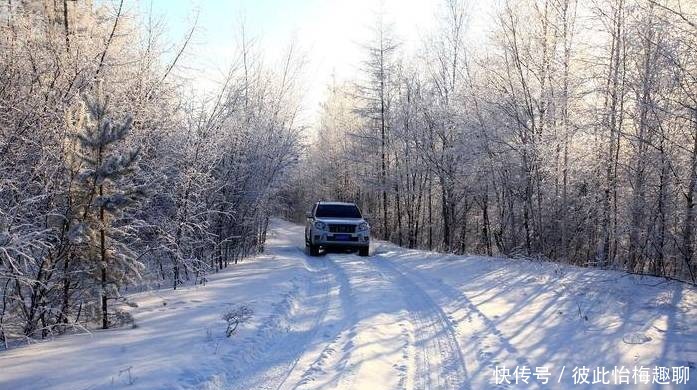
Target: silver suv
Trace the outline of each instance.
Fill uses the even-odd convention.
[[[363,218],[359,209],[355,203],[331,202],[322,201],[315,204],[312,210],[306,214],[307,220],[305,230],[305,243],[311,256],[318,256],[320,248],[347,248],[358,249],[360,256],[369,256],[370,226]]]

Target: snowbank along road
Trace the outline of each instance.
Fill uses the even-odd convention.
[[[130,298],[139,304],[132,312],[139,327],[65,337],[0,353],[0,389],[112,389],[194,389],[465,389],[496,388],[596,388],[587,383],[573,384],[581,367],[589,368],[588,383],[595,368],[627,368],[631,388],[697,388],[694,365],[697,360],[697,292],[684,284],[605,271],[582,269],[532,261],[442,255],[377,243],[367,259],[353,254],[330,253],[308,258],[303,248],[303,228],[283,221],[274,221],[266,253],[212,277],[209,285],[136,294]],[[222,314],[241,303],[253,308],[255,315],[228,339]],[[691,376],[686,384],[673,382],[661,387],[652,383],[654,367],[687,367],[680,372]],[[530,375],[527,385],[513,376],[496,384],[495,367],[551,374],[543,385],[543,376]],[[632,374],[634,368],[650,368],[648,384]]]

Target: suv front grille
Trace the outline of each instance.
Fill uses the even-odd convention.
[[[331,235],[327,236],[327,238],[328,241],[347,242],[356,242],[358,241],[358,237],[352,237],[350,236],[346,239],[338,239],[335,237]]]
[[[328,225],[330,233],[354,233],[356,229],[356,225],[342,224],[330,224]]]

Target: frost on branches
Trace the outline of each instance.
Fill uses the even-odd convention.
[[[247,67],[232,66],[214,92],[203,96],[192,96],[177,77],[179,55],[173,61],[164,61],[165,46],[159,25],[138,26],[123,3],[93,7],[92,2],[78,0],[45,7],[37,2],[11,2],[0,7],[0,68],[4,69],[0,89],[0,346],[75,331],[124,323],[127,292],[206,282],[208,276],[263,250],[269,216],[279,209],[278,195],[287,185],[288,171],[296,164],[300,150],[300,129],[296,119],[299,104],[297,76],[303,62],[291,48],[278,70],[265,66],[260,53],[243,38],[237,60]],[[187,50],[187,40],[176,51]]]
[[[123,143],[131,128],[131,117],[117,123],[108,116],[106,102],[88,99],[86,103],[87,112],[79,112],[76,121],[80,128],[75,136],[78,145],[76,153],[79,169],[76,175],[76,181],[71,197],[72,201],[68,239],[72,245],[71,261],[81,263],[98,286],[102,328],[106,330],[109,326],[108,301],[118,297],[118,288],[127,283],[132,283],[138,278],[143,267],[125,243],[133,240],[134,227],[132,218],[124,217],[122,211],[135,205],[137,201],[146,195],[144,187],[133,184],[135,173],[138,150],[119,150],[118,146]]]

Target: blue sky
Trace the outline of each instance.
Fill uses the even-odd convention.
[[[291,1],[269,0],[152,0],[153,12],[164,17],[172,37],[185,35],[193,14],[198,10],[199,16],[199,24],[206,36],[208,43],[221,43],[225,41],[227,35],[234,34],[239,26],[239,22],[243,18],[256,35],[277,34],[305,23],[304,16],[316,9],[324,0],[301,0]],[[140,7],[149,7],[149,1],[145,0],[140,3]]]
[[[255,40],[255,44],[264,54],[266,63],[277,61],[293,39],[307,55],[306,77],[307,91],[304,101],[304,115],[311,120],[317,113],[327,87],[334,75],[340,81],[354,78],[365,55],[360,45],[370,38],[370,27],[381,7],[388,22],[392,24],[404,51],[413,51],[422,44],[424,38],[437,22],[437,13],[443,0],[191,0],[132,0],[132,6],[140,9],[141,14],[147,13],[151,3],[154,16],[162,18],[166,28],[166,40],[173,45],[181,43],[186,35],[195,13],[199,13],[198,30],[185,58],[181,60],[188,77],[195,79],[195,84],[200,88],[211,90],[230,62],[238,42],[241,20],[245,21],[247,35]]]

